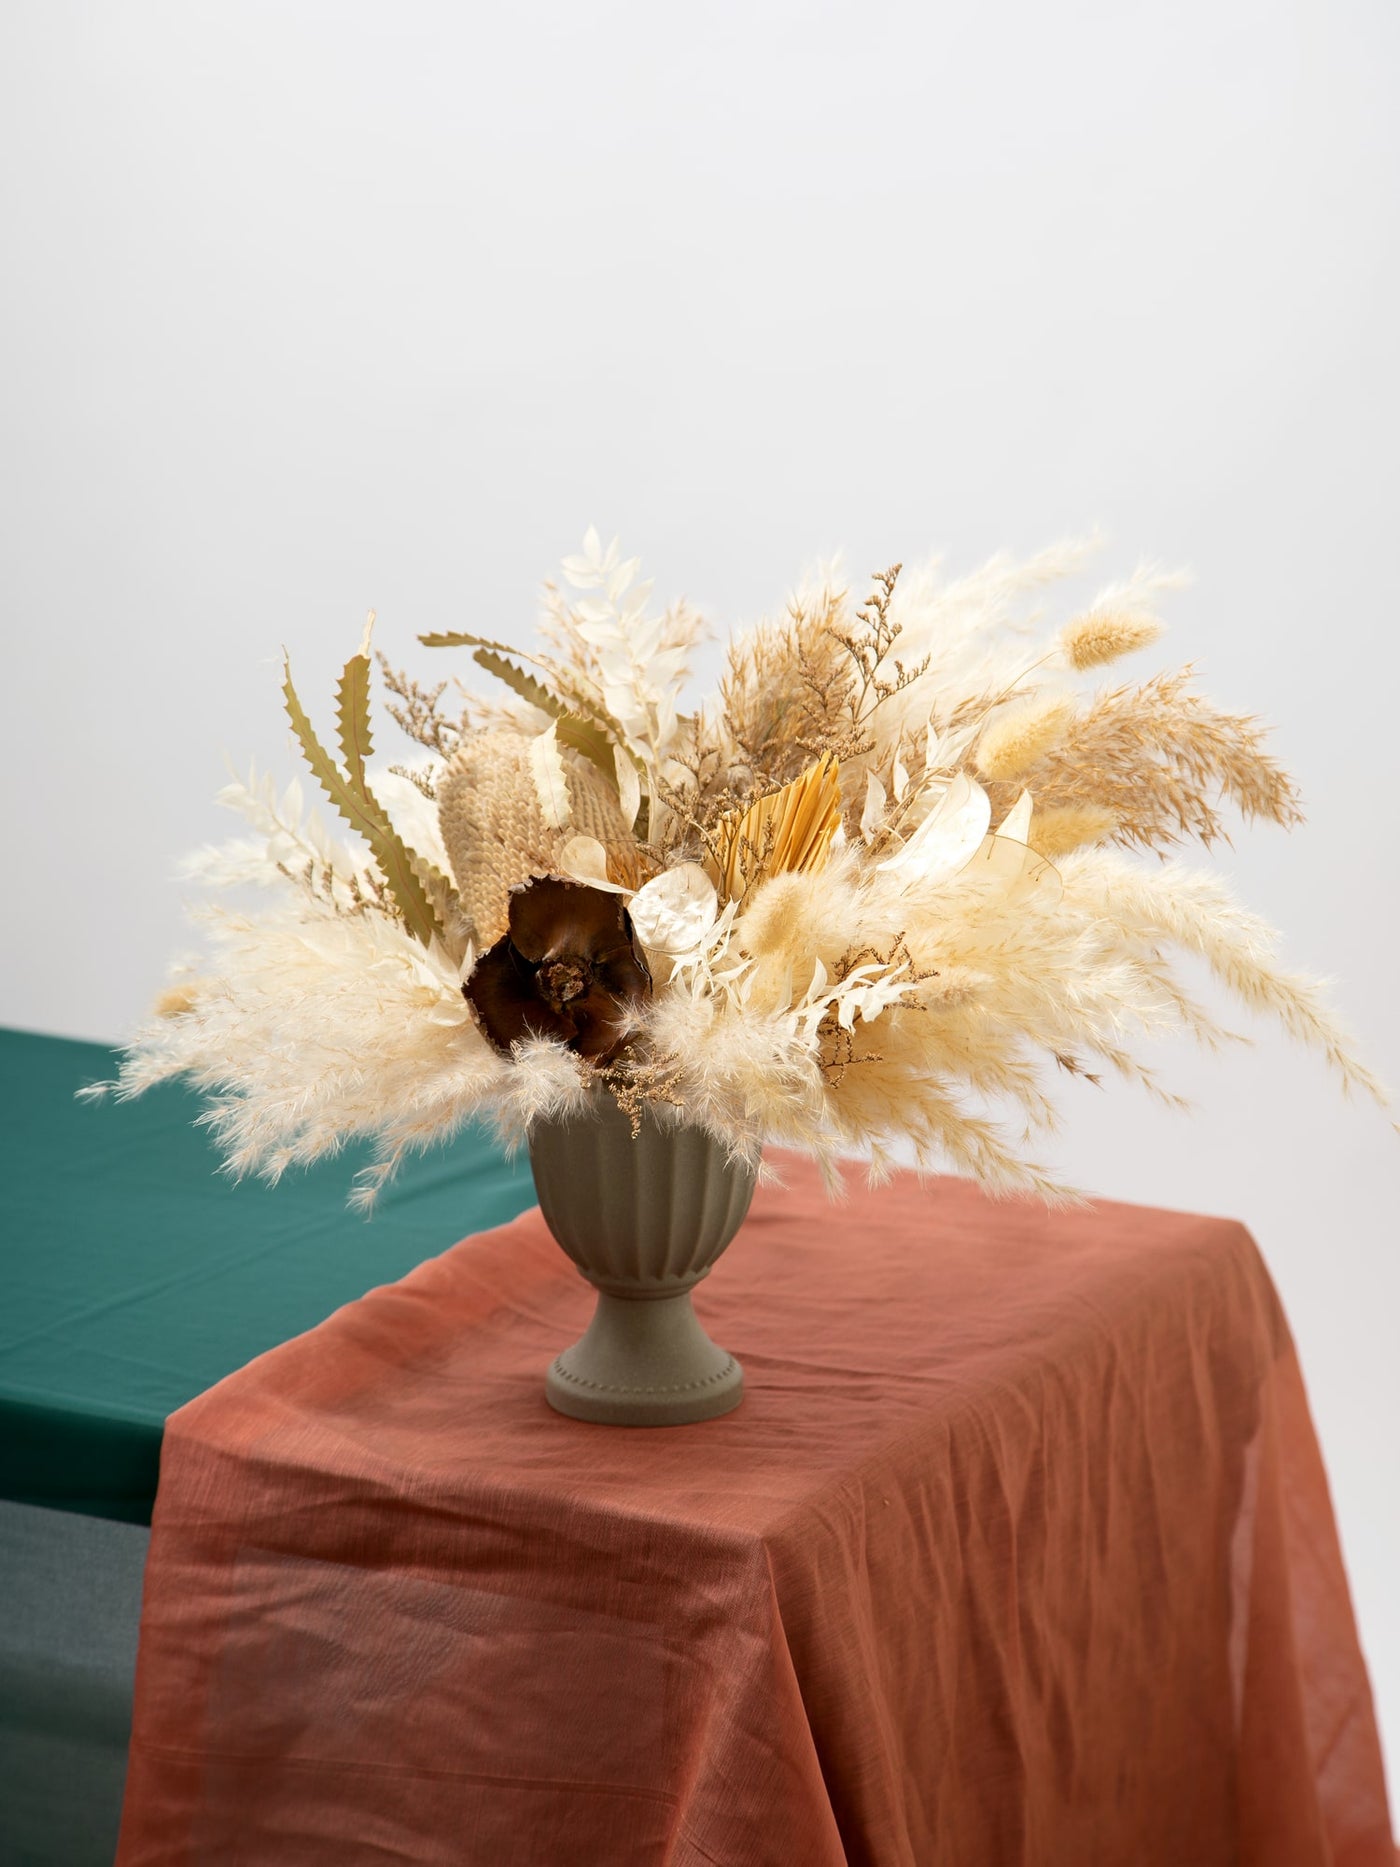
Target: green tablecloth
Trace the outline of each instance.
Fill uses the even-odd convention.
[[[478,1130],[407,1166],[368,1220],[345,1209],[352,1175],[366,1156],[356,1149],[276,1187],[229,1184],[203,1131],[191,1126],[199,1105],[183,1088],[165,1087],[133,1103],[78,1103],[74,1091],[113,1074],[114,1054],[100,1045],[0,1030],[0,1210],[4,1216],[0,1269],[0,1498],[126,1521],[149,1522],[166,1416],[253,1356],[319,1323],[334,1309],[445,1249],[465,1234],[502,1223],[535,1201],[527,1162],[506,1163],[498,1147]]]

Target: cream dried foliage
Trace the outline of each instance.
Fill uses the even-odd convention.
[[[1286,774],[1264,748],[1265,732],[1256,720],[1212,706],[1192,689],[1190,668],[1104,691],[1074,712],[1069,697],[1045,685],[1041,669],[1085,670],[1134,651],[1158,637],[1157,601],[1186,580],[1146,565],[1125,582],[1108,587],[1042,648],[1034,644],[1038,616],[1020,606],[1044,583],[1081,568],[1087,552],[1068,546],[1021,567],[995,563],[961,584],[941,589],[926,575],[903,585],[895,604],[911,642],[931,641],[929,667],[911,692],[930,705],[937,723],[980,729],[971,765],[989,779],[995,814],[1003,815],[1024,785],[1032,790],[1045,823],[1038,848],[1064,850],[1077,830],[1089,831],[1090,817],[1057,817],[1064,810],[1102,813],[1117,841],[1158,850],[1191,835],[1207,843],[1224,833],[1223,801],[1287,826],[1300,820],[1297,794]],[[885,735],[912,698],[906,694],[878,720],[878,733]],[[945,641],[935,624],[957,618]]]
[[[799,1043],[780,1013],[768,1012],[765,1032],[756,1018],[727,1016],[711,1001],[665,1012],[651,1025],[655,1040],[680,1047],[682,1091],[717,1124],[759,1121],[827,1152],[859,1147],[878,1157],[889,1134],[902,1134],[925,1166],[947,1160],[997,1188],[1060,1198],[1067,1190],[1022,1153],[1029,1133],[1054,1130],[1055,1110],[1040,1075],[1046,1061],[1083,1075],[1101,1066],[1164,1094],[1126,1046],[1136,1037],[1182,1031],[1210,1044],[1225,1035],[1181,987],[1159,951],[1165,939],[1197,949],[1203,929],[1176,915],[1123,924],[1112,912],[1113,891],[1083,886],[1094,868],[1081,864],[1060,901],[1046,907],[988,903],[982,890],[963,882],[941,887],[922,900],[843,859],[824,877],[787,876],[766,886],[736,928],[735,942],[751,965],[749,1006],[771,1007],[808,977],[814,951],[838,968],[837,944],[852,928],[891,948],[900,921],[913,926],[910,960],[928,975],[914,1001],[900,1004],[843,1040],[829,1032],[818,1046]],[[1294,1032],[1320,1042],[1317,1008],[1295,982],[1264,968],[1252,924],[1248,940],[1217,935],[1222,975],[1242,997],[1278,1014]],[[758,1035],[782,1054],[782,1105],[767,1092]],[[824,1138],[804,1051],[817,1054],[826,1081]],[[1203,920],[1229,924],[1225,894],[1210,889]],[[1179,901],[1191,887],[1174,873],[1150,897]],[[1324,1047],[1340,1068],[1345,1054],[1334,1032]]]
[[[216,796],[216,803],[242,817],[257,835],[228,839],[217,845],[205,845],[183,858],[180,874],[207,887],[228,888],[246,885],[277,889],[290,880],[306,885],[352,911],[370,888],[373,866],[362,851],[354,851],[331,833],[322,817],[307,805],[302,786],[295,777],[279,790],[271,775],[250,767],[248,778],[234,777]]]
[[[798,979],[810,978],[814,962],[820,961],[831,976],[836,974],[841,956],[851,947],[864,945],[858,868],[852,851],[839,852],[819,875],[793,873],[775,877],[758,890],[735,926],[733,947],[742,957],[754,959],[762,976],[777,980],[789,974]]]
[[[890,973],[909,974],[909,959],[899,955],[901,931],[912,922],[910,902],[893,882],[869,876],[847,852],[825,874],[781,876],[758,890],[754,907],[737,923],[733,944],[744,965],[742,1008],[712,997],[658,1001],[648,1021],[649,1038],[678,1058],[677,1086],[688,1112],[703,1109],[706,1123],[736,1132],[758,1129],[834,1159],[854,1146],[880,1148],[892,1133],[911,1139],[923,1166],[954,1159],[1000,1186],[1056,1195],[1061,1190],[1037,1168],[1025,1164],[991,1118],[959,1111],[953,1079],[990,1096],[1015,1096],[1025,1117],[1044,1123],[1051,1112],[1024,1058],[994,1054],[970,1008],[988,989],[988,977],[948,962],[920,985],[917,1008],[896,1007],[847,1034],[828,1020],[824,1029],[801,1033],[791,1005],[806,994],[817,962],[835,979],[870,956],[888,960]]]
[[[931,1064],[926,1051],[926,1034],[915,1011],[903,1008],[862,1039],[851,1060],[831,1084],[830,1097],[835,1134],[842,1150],[879,1151],[896,1135],[911,1145],[916,1165],[926,1172],[947,1167],[970,1174],[995,1193],[1028,1193],[1054,1204],[1074,1200],[1074,1191],[1023,1150],[1030,1136],[996,1112],[984,1112],[976,1106],[977,1091],[961,1077]],[[1012,1093],[1025,1072],[1009,1064],[985,1072],[992,1080],[991,1096]]]
[[[916,997],[926,1043],[937,1045],[945,1020],[986,1020],[1030,1038],[1052,1051],[1083,1041],[1087,1032],[1133,1020],[1157,1030],[1173,1022],[1174,1010],[1157,977],[1113,940],[1110,930],[1075,910],[993,898],[966,876],[926,889],[909,886],[900,872],[870,869],[847,850],[820,876],[789,875],[766,884],[734,928],[733,949],[747,963],[750,999],[771,1006],[782,1001],[786,990],[805,988],[817,960],[832,980],[873,955],[919,979]],[[952,1040],[960,1066],[976,1067],[969,1045],[957,1033]],[[884,1016],[870,1028],[883,1033]]]
[[[893,974],[925,969],[910,944],[917,946],[917,911],[901,879],[871,868],[849,846],[834,853],[827,867],[818,873],[782,875],[762,885],[735,924],[730,948],[749,969],[744,975],[752,1000],[769,1006],[783,1002],[790,990],[805,991],[819,964],[833,988],[859,966]],[[959,973],[945,981],[928,981],[924,992],[966,991],[968,980]]]
[[[647,1025],[653,1046],[676,1059],[674,1084],[687,1116],[753,1153],[761,1137],[808,1150],[830,1166],[852,1149],[867,1149],[879,1160],[893,1135],[912,1142],[918,1164],[925,1169],[952,1162],[1001,1190],[1031,1191],[1050,1198],[1065,1197],[1068,1191],[1019,1153],[1016,1139],[993,1117],[967,1110],[968,1083],[951,1068],[944,1074],[930,1051],[928,1024],[917,1010],[889,1011],[869,1027],[858,1026],[855,1044],[835,1061],[794,1031],[791,1019],[778,1012],[727,1015],[715,999],[676,994],[657,1001]],[[990,1094],[1014,1092],[1044,1120],[1049,1107],[1033,1088],[1030,1067],[1014,1057],[989,1063],[969,1042],[950,1046],[950,1065],[968,1056]]]
[[[942,579],[937,561],[903,575],[888,612],[900,629],[899,652],[906,664],[919,667],[918,676],[869,719],[869,747],[849,760],[853,780],[863,766],[883,774],[904,746],[918,744],[928,723],[946,739],[972,742],[1006,710],[1024,708],[1020,725],[1061,723],[1068,698],[1059,687],[1047,696],[1043,669],[1077,671],[1142,647],[1161,631],[1156,607],[1162,595],[1186,582],[1184,577],[1145,565],[1124,582],[1109,585],[1056,635],[1047,635],[1041,603],[1047,589],[1081,574],[1099,548],[1096,537],[1062,543],[1020,564],[1002,555],[970,575],[950,583]],[[1006,756],[1019,760],[1036,748],[1006,745]],[[988,756],[996,760],[995,733],[987,744]]]
[[[624,559],[616,536],[604,550],[596,528],[588,528],[581,552],[563,560],[564,578],[578,596],[567,600],[555,585],[547,584],[543,635],[561,652],[554,671],[583,703],[585,717],[607,718],[620,728],[626,748],[650,772],[656,772],[668,756],[677,734],[679,695],[689,677],[691,655],[707,631],[703,618],[685,602],[675,603],[658,615],[647,615],[652,581],[639,581],[640,559]]]
[[[1065,857],[1059,866],[1062,888],[1058,899],[1039,897],[990,913],[964,881],[942,891],[936,917],[929,917],[930,938],[914,942],[921,963],[935,967],[959,966],[977,974],[981,983],[974,1010],[1004,1032],[1017,1033],[1058,1061],[1100,1058],[1117,1073],[1151,1084],[1151,1080],[1124,1047],[1136,1037],[1182,1033],[1212,1047],[1228,1036],[1192,998],[1173,970],[1169,947],[1196,948],[1170,926],[1116,913],[1114,894],[1095,885],[1094,877],[1123,872],[1145,883],[1155,899],[1185,897],[1199,878],[1178,864],[1163,864],[1146,874],[1116,852],[1087,850]],[[1222,914],[1222,951],[1229,943],[1229,914],[1240,913],[1221,884],[1212,884],[1214,905]],[[1244,969],[1237,969],[1232,988],[1249,1002]],[[1258,959],[1257,951],[1246,950],[1243,960]]]
[[[1055,1109],[1040,1082],[1041,1062],[1024,1047],[1024,1039],[975,1003],[953,1001],[941,1009],[936,1000],[925,1006],[902,1004],[871,1027],[858,1027],[853,1044],[829,1073],[829,1098],[834,1128],[844,1147],[878,1152],[893,1135],[911,1142],[917,1165],[928,1171],[944,1164],[971,1174],[996,1192],[1025,1192],[1056,1202],[1074,1197],[1073,1192],[1024,1150],[1036,1132],[1050,1133],[1056,1125]]]

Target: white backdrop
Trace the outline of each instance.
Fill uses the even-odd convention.
[[[725,627],[775,604],[803,566],[841,546],[852,575],[944,548],[954,569],[1101,524],[1108,572],[1150,556],[1194,569],[1195,587],[1171,601],[1169,651],[1198,661],[1212,695],[1269,716],[1310,805],[1304,830],[1244,833],[1231,865],[1248,900],[1284,927],[1296,962],[1329,973],[1374,1065],[1400,1082],[1395,946],[1400,426],[1400,12],[1384,2],[926,7],[360,4],[355,0],[8,0],[0,10],[5,858],[0,1020],[112,1039],[141,1013],[182,935],[175,859],[233,825],[210,806],[228,754],[294,768],[278,713],[278,646],[292,649],[303,695],[322,698],[373,604],[390,654],[438,668],[412,636],[432,626],[528,631],[538,583],[593,519]],[[1395,1351],[1400,1143],[1375,1111],[1344,1106],[1320,1065],[1265,1032],[1253,1052],[1169,1061],[1199,1112],[1171,1119],[1127,1092],[1077,1096],[1063,1164],[1104,1194],[1244,1217],[1262,1244],[1302,1346],[1393,1767],[1400,1754],[1400,1360]]]

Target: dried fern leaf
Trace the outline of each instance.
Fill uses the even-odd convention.
[[[532,676],[489,647],[479,647],[472,655],[479,665],[508,684],[521,697],[559,722],[559,738],[589,759],[605,777],[616,783],[613,747],[618,745],[640,774],[643,769],[641,761],[625,747],[625,735],[620,724],[602,708],[589,706],[590,717],[584,717],[579,708],[587,704],[582,698],[564,700]]]
[[[635,775],[639,769],[625,748],[616,745],[599,726],[574,714],[567,712],[555,715],[558,741],[585,757],[604,777],[619,785],[617,758],[625,759]]]
[[[369,703],[370,661],[368,653],[364,650],[347,661],[336,688],[336,712],[339,746],[346,769],[352,780],[363,787],[365,783],[365,764],[373,752]]]
[[[507,644],[469,632],[457,631],[438,631],[420,634],[418,640],[422,645],[432,647],[479,647],[500,653],[518,655],[525,659],[535,659],[524,651]]]
[[[561,728],[560,738],[590,759],[606,777],[614,777],[611,744],[625,745],[625,735],[619,722],[601,706],[573,690],[562,697],[508,658],[512,655],[532,663],[558,679],[565,673],[553,663],[509,645],[463,632],[438,632],[421,635],[418,639],[424,646],[441,647],[464,646],[473,648],[473,660],[507,684],[529,704],[571,725],[567,733]],[[640,773],[643,769],[641,760],[627,752]]]
[[[583,755],[618,791],[620,800],[624,794],[618,775],[616,756],[626,758],[640,778],[646,774],[642,761],[626,746],[622,726],[605,710],[589,705],[582,695],[563,699],[536,677],[509,659],[501,645],[463,632],[442,632],[418,637],[426,646],[470,646],[476,663],[510,687],[521,698],[556,721],[558,742]],[[638,838],[645,842],[648,832],[649,800],[642,798],[639,808],[632,813]],[[584,717],[579,709],[587,706],[591,717]]]
[[[364,839],[409,930],[426,946],[441,932],[434,909],[414,867],[415,858],[391,826],[388,817],[361,776],[343,774],[321,744],[295,690],[288,661],[283,691],[289,718],[305,758],[323,791],[342,817]]]
[[[517,647],[467,632],[449,631],[419,635],[419,642],[428,647],[470,647],[477,663],[501,679],[530,704],[552,714],[579,710],[587,702],[573,691],[574,685],[567,671],[548,658],[534,655]],[[550,676],[566,693],[557,693],[516,665],[517,661],[528,662]],[[591,705],[587,708],[604,724],[608,723],[605,715]]]
[[[478,664],[504,682],[520,697],[539,710],[555,718],[568,711],[564,702],[539,680],[494,650],[479,646],[473,653],[473,658]]]
[[[556,720],[559,740],[587,758],[603,776],[616,782],[613,743],[604,727],[580,716],[531,675],[489,650],[479,649],[472,657],[485,669],[504,681],[521,697]]]

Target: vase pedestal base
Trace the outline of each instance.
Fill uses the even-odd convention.
[[[546,1397],[554,1410],[579,1420],[618,1425],[657,1426],[689,1424],[727,1414],[743,1399],[743,1371],[737,1361],[708,1337],[693,1310],[688,1289],[669,1295],[622,1297],[599,1290],[594,1316],[585,1334],[557,1358],[546,1376]]]

